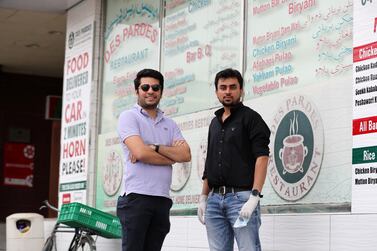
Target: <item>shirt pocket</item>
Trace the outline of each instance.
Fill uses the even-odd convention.
[[[225,142],[228,143],[238,143],[243,140],[241,138],[247,135],[243,135],[243,127],[241,123],[237,122],[237,123],[230,124],[227,128],[225,132]]]

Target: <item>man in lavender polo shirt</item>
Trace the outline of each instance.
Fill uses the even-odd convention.
[[[137,75],[134,84],[137,97],[137,103],[132,109],[122,112],[119,118],[118,131],[122,144],[124,155],[124,164],[123,187],[117,205],[117,214],[122,224],[122,251],[160,251],[164,240],[170,229],[169,213],[172,203],[169,194],[172,176],[172,164],[179,162],[187,162],[191,160],[190,148],[184,139],[176,123],[171,119],[164,116],[162,111],[157,108],[162,95],[164,80],[160,72],[150,69],[143,69]]]

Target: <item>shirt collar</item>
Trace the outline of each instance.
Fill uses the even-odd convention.
[[[240,102],[234,106],[230,108],[231,114],[231,115],[233,114],[244,106],[242,102]],[[220,119],[224,112],[224,107],[216,111],[215,112],[216,117],[220,117]]]
[[[149,117],[150,117],[147,111],[144,110],[140,105],[136,103],[134,106],[135,109],[143,115]],[[156,120],[156,123],[161,121],[163,118],[164,113],[161,109],[157,108],[157,116],[155,122]]]

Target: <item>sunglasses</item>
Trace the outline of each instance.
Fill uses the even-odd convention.
[[[144,84],[139,87],[145,92],[147,92],[151,87],[152,89],[152,90],[156,92],[160,90],[161,89],[161,85],[159,84],[152,85],[148,84]]]

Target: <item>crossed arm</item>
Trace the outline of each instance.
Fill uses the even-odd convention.
[[[191,160],[191,156],[190,149],[186,141],[182,140],[175,141],[172,146],[160,145],[158,153],[149,145],[145,144],[140,136],[134,135],[136,136],[130,136],[123,141],[130,151],[130,155],[129,157],[132,162],[140,161],[148,164],[157,165],[171,165],[177,162],[187,162]]]

